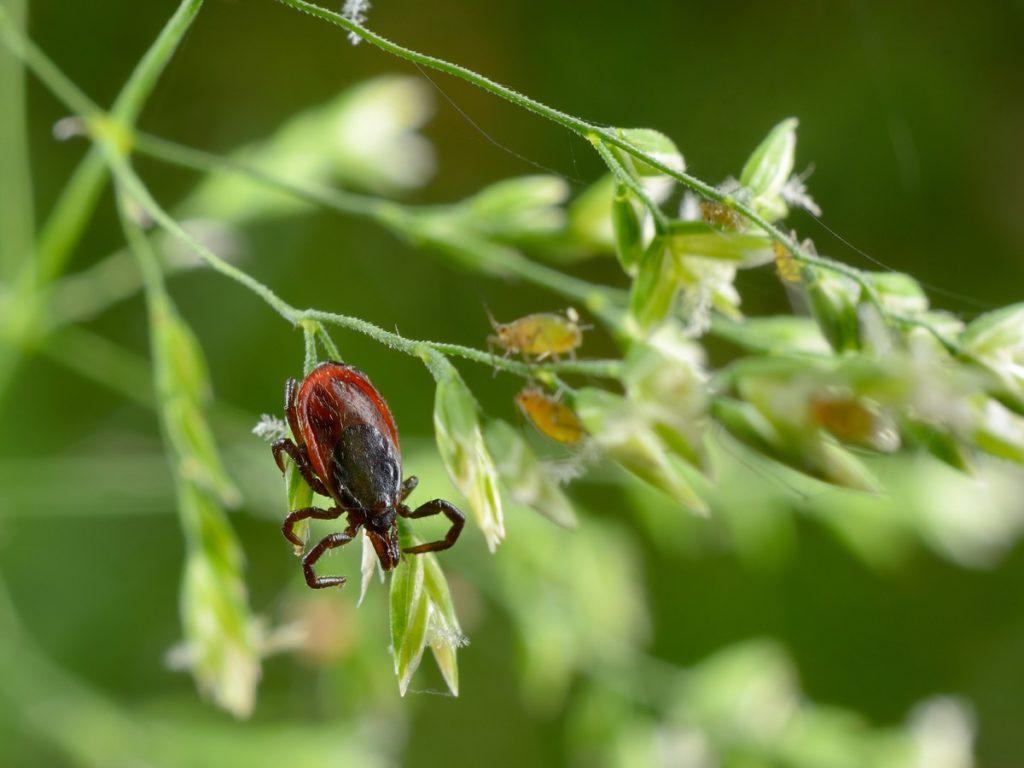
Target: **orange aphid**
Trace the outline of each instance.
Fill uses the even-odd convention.
[[[509,354],[513,353],[534,357],[538,362],[550,357],[557,359],[562,354],[573,355],[582,342],[582,334],[584,327],[579,324],[579,317],[573,308],[569,308],[564,315],[552,313],[534,313],[508,323],[500,323],[490,318],[495,335],[488,337],[488,342],[502,347]]]
[[[586,431],[576,414],[565,404],[535,387],[526,387],[515,396],[515,402],[524,414],[542,434],[564,444],[572,444],[580,442],[585,435]]]

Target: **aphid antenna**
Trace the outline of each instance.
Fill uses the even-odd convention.
[[[496,332],[498,332],[501,325],[496,319],[490,310],[487,304],[485,302],[483,306],[492,329]]]

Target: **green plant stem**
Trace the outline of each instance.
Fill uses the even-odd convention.
[[[158,204],[126,159],[101,139],[99,145],[103,148],[105,158],[113,174],[126,193],[159,225],[190,248],[213,269],[246,287],[261,298],[291,324],[297,325],[301,319],[301,313],[274,293],[270,288],[215,254],[189,233]]]
[[[184,146],[146,133],[136,132],[133,142],[134,148],[141,153],[165,162],[203,172],[226,171],[233,172],[309,203],[347,214],[368,218],[392,230],[402,233],[415,232],[416,237],[437,247],[457,247],[465,254],[466,249],[445,239],[443,235],[416,228],[415,223],[425,213],[430,213],[434,208],[417,209],[384,199],[326,188],[299,185],[244,162]],[[496,248],[478,256],[481,268],[491,271],[496,269],[534,284],[551,289],[572,300],[581,302],[596,314],[612,324],[620,320],[625,297],[614,289],[593,284],[531,260],[510,249]]]
[[[409,339],[356,317],[311,309],[303,312],[303,317],[323,323],[337,326],[363,334],[392,349],[419,358],[423,349],[427,348],[443,354],[461,358],[486,365],[527,378],[561,373],[616,378],[621,374],[619,360],[584,360],[555,362],[542,365],[531,365],[520,361],[495,356],[488,352],[455,344]]]

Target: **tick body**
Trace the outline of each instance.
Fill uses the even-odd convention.
[[[508,323],[499,323],[491,317],[491,323],[495,333],[487,339],[490,344],[495,344],[506,350],[506,354],[519,354],[542,361],[550,357],[557,359],[561,355],[566,354],[573,357],[577,348],[581,345],[583,328],[579,323],[579,318],[575,310],[570,308],[565,315],[550,313],[539,313],[531,314]]]
[[[285,537],[302,553],[304,544],[293,530],[296,523],[305,519],[334,519],[347,514],[346,530],[328,535],[303,555],[303,569],[306,582],[312,589],[344,585],[346,578],[338,576],[317,577],[312,567],[326,551],[346,544],[354,538],[361,527],[369,538],[384,571],[394,569],[400,558],[397,517],[415,518],[443,514],[452,524],[444,539],[400,550],[412,554],[444,550],[454,545],[464,524],[464,515],[449,502],[437,498],[411,511],[403,502],[419,482],[413,475],[402,481],[402,462],[397,428],[388,406],[366,375],[354,367],[334,362],[321,363],[300,383],[290,378],[285,389],[286,416],[295,442],[285,437],[272,445],[272,451],[279,468],[284,471],[283,455],[289,455],[313,491],[331,499],[335,505],[329,510],[312,507],[291,511],[281,527]]]

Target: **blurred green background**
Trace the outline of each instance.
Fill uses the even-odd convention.
[[[798,166],[815,165],[809,184],[830,228],[887,265],[962,296],[932,293],[933,304],[964,314],[1020,300],[1024,263],[1024,10],[1020,2],[654,2],[380,2],[372,9],[371,27],[409,46],[454,60],[566,111],[604,124],[655,127],[674,137],[695,175],[714,182],[734,173],[767,130],[784,116],[800,117]],[[504,592],[518,574],[491,562],[476,531],[444,558],[471,644],[461,651],[461,698],[412,693],[400,701],[390,675],[383,591],[376,586],[357,614],[354,590],[310,600],[273,517],[284,503],[270,453],[232,419],[218,424],[232,471],[247,496],[246,510],[232,516],[246,553],[252,606],[274,623],[311,611],[334,646],[326,656],[285,654],[268,658],[253,720],[241,724],[198,700],[189,676],[166,669],[162,657],[180,636],[177,606],[182,544],[153,414],[41,357],[30,357],[0,407],[0,570],[28,636],[0,643],[10,662],[36,674],[31,652],[64,670],[54,688],[85,685],[119,714],[161,724],[153,740],[183,765],[228,765],[251,749],[257,765],[296,738],[338,761],[364,749],[404,766],[502,766],[586,764],[587,668],[604,658],[579,651],[582,671],[563,698],[524,689],[522,623]],[[897,727],[920,700],[952,694],[970,703],[977,721],[977,766],[1007,768],[1024,764],[1020,724],[1024,711],[1024,552],[1007,524],[979,557],[951,555],[917,528],[885,520],[907,510],[879,500],[874,511],[792,495],[769,477],[736,466],[717,504],[725,513],[708,521],[685,520],[641,489],[586,481],[572,487],[584,520],[626,567],[610,585],[645,596],[650,621],[633,642],[648,663],[689,667],[736,643],[768,637],[789,655],[806,699],[858,713],[875,728]],[[209,0],[144,111],[141,128],[221,153],[270,134],[289,117],[372,75],[420,73],[365,45],[349,46],[342,32],[266,0]],[[565,305],[536,288],[459,272],[369,224],[326,212],[303,211],[249,225],[241,233],[243,266],[294,304],[345,312],[415,337],[484,346],[485,306],[501,319]],[[438,171],[412,202],[453,201],[503,177],[551,169],[580,189],[602,173],[597,156],[560,129],[462,83],[434,75],[436,114],[423,131],[436,147]],[[244,290],[200,269],[172,281],[171,292],[204,345],[219,400],[252,414],[279,411],[283,381],[302,369],[302,339]],[[176,4],[170,1],[77,3],[31,0],[30,33],[88,94],[106,105]],[[409,449],[406,464],[442,494],[450,494],[430,449],[433,384],[421,365],[358,336],[336,333],[346,360],[369,372],[392,406]],[[68,713],[1,679],[0,766],[90,764],[37,723],[61,721]],[[42,219],[83,152],[83,142],[54,142],[50,128],[65,112],[33,81],[28,89],[35,206]],[[91,329],[145,355],[144,303],[137,295],[89,323]],[[122,239],[109,191],[70,267],[74,271],[121,247]],[[514,380],[461,366],[486,411],[513,421]],[[137,166],[158,199],[172,207],[195,185],[197,175],[141,159]],[[824,253],[869,268],[865,258],[799,213],[790,221]],[[767,272],[742,283],[749,314],[788,310]],[[70,739],[106,738],[104,718],[68,719]],[[614,262],[594,259],[572,267],[590,280],[619,280]],[[589,357],[613,354],[611,340],[594,332],[583,349]],[[553,574],[577,564],[559,548],[545,545]],[[510,535],[526,551],[533,522],[511,520]],[[579,630],[579,640],[631,619],[628,613]],[[435,671],[423,669],[412,688],[441,691]],[[1017,484],[1008,491],[1014,520],[1024,509]],[[971,494],[963,494],[961,526],[971,528]],[[347,554],[334,560],[354,576],[358,561]]]

